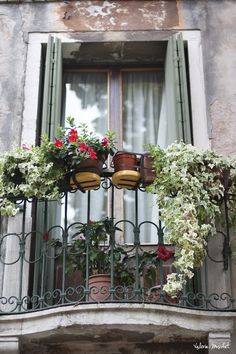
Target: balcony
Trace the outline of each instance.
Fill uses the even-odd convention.
[[[108,214],[111,222],[105,238],[94,247],[89,240],[91,236],[88,229],[83,238],[84,245],[82,250],[75,246],[75,239],[82,241],[78,231],[87,224],[75,219],[74,223],[69,223],[69,203],[70,193],[65,193],[61,198],[62,208],[54,201],[24,200],[18,200],[20,211],[18,215],[10,220],[7,232],[1,236],[0,251],[1,268],[3,272],[2,285],[2,293],[0,299],[0,312],[4,314],[29,312],[71,305],[85,305],[89,303],[141,303],[193,309],[228,311],[234,309],[234,303],[231,287],[230,272],[229,231],[227,211],[227,195],[224,200],[225,220],[225,229],[220,229],[215,236],[210,238],[207,247],[207,257],[201,268],[195,270],[195,277],[188,282],[182,291],[172,298],[163,289],[167,275],[173,271],[174,247],[165,243],[164,228],[159,220],[157,224],[150,220],[140,220],[140,195],[145,192],[141,189],[130,190],[133,200],[133,220],[116,218],[117,199],[117,188],[112,185],[109,174],[104,175],[101,187],[110,198]],[[105,254],[107,265],[106,278],[102,284],[91,283],[91,266],[95,256],[100,257]],[[86,217],[88,221],[95,206],[91,201],[98,191],[88,191],[84,193],[78,190],[73,193],[80,198],[82,194],[86,201]],[[147,244],[142,243],[144,234],[151,231],[156,235],[156,242]],[[50,224],[53,218],[49,211],[54,209],[54,214],[60,214],[60,224]],[[169,255],[168,259],[157,258],[160,245]],[[125,232],[129,237],[129,242],[124,243]],[[31,223],[31,215],[38,215]],[[127,266],[122,268],[125,261]],[[97,250],[96,256],[93,249]],[[105,262],[103,258],[99,261]]]

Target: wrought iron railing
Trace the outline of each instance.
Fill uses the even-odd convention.
[[[85,214],[83,221],[74,209],[73,223],[71,220],[71,193],[67,192],[62,196],[61,205],[54,201],[18,200],[20,212],[15,218],[11,218],[8,223],[8,230],[2,233],[0,241],[0,313],[10,313],[34,311],[49,308],[74,304],[105,302],[122,303],[126,302],[162,304],[190,308],[225,311],[232,309],[234,301],[232,295],[230,270],[229,229],[227,222],[227,195],[224,206],[226,226],[209,239],[207,250],[208,255],[203,266],[195,271],[195,277],[188,282],[183,291],[174,298],[169,297],[163,290],[167,274],[173,271],[174,247],[170,245],[164,245],[169,253],[168,260],[157,259],[156,254],[159,246],[165,244],[164,233],[164,228],[159,220],[155,223],[153,219],[143,220],[139,217],[144,207],[140,204],[140,195],[146,191],[139,189],[135,189],[129,192],[133,200],[132,205],[133,211],[131,220],[124,218],[123,191],[119,191],[112,184],[108,173],[102,180],[101,188],[105,193],[106,204],[110,206],[105,210],[110,219],[109,228],[106,239],[100,240],[97,249],[105,256],[106,268],[109,278],[103,279],[103,283],[99,285],[91,282],[91,272],[94,256],[90,230],[85,231],[85,240],[79,231],[90,219],[97,207],[96,200],[96,191],[88,191],[84,193],[78,190],[74,191],[74,195],[79,198],[83,195],[86,210],[81,211]],[[151,230],[155,237],[152,243],[143,243]],[[79,241],[77,247],[75,240]],[[81,241],[84,245],[81,249]]]

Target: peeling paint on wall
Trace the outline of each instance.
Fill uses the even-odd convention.
[[[90,31],[123,30],[154,30],[166,28],[176,28],[179,24],[177,1],[136,1],[104,1],[99,0],[95,1],[83,1],[64,3],[60,6],[57,13],[67,29],[78,31]]]

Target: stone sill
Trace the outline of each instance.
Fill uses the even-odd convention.
[[[46,310],[22,314],[0,315],[0,340],[9,337],[15,337],[27,339],[40,338],[45,338],[49,336],[60,335],[70,332],[70,334],[77,333],[87,333],[88,329],[92,336],[99,333],[100,327],[104,336],[105,331],[116,330],[123,330],[129,332],[146,333],[153,331],[163,342],[176,336],[185,339],[196,338],[202,338],[211,332],[233,332],[233,323],[236,317],[236,312],[205,311],[201,310],[192,310],[163,305],[141,304],[116,304],[104,303],[102,304],[88,304],[84,305],[60,307]]]

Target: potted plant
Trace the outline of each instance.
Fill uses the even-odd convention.
[[[175,259],[175,253],[173,245],[166,245],[160,244],[156,247],[152,246],[145,246],[149,248],[145,250],[140,254],[139,271],[145,291],[145,297],[147,301],[155,302],[162,301],[175,304],[179,302],[180,297],[180,293],[176,296],[172,297],[163,290],[163,286],[167,283],[166,282],[167,275],[173,271],[173,263]]]
[[[135,153],[122,151],[117,151],[113,158],[114,173],[112,176],[112,183],[116,186],[120,188],[134,188],[138,186],[140,181],[140,177],[139,166],[140,158]]]
[[[55,168],[52,162],[47,161],[46,157],[40,147],[29,147],[25,145],[14,148],[10,151],[5,153],[0,160],[0,209],[1,215],[12,216],[16,215],[17,211],[19,210],[15,202],[21,198],[41,198],[54,199],[58,197],[60,193],[58,183],[62,178],[64,174],[64,169]]]
[[[73,117],[68,117],[67,119],[68,127],[58,129],[58,134],[54,142],[50,142],[47,136],[43,136],[41,148],[49,162],[53,162],[55,166],[64,167],[68,177],[69,183],[72,189],[79,188],[84,190],[95,189],[100,185],[100,176],[102,172],[103,165],[108,156],[109,153],[113,154],[115,139],[114,132],[108,131],[105,136],[101,138],[97,137],[94,133],[89,131],[87,124],[81,124],[76,128]]]
[[[113,262],[113,271],[115,283],[124,286],[128,286],[134,284],[134,271],[132,263],[129,259],[128,250],[125,245],[118,245],[114,243],[112,247],[111,234],[120,229],[113,226],[113,218],[105,218],[98,221],[89,221],[88,223],[78,225],[76,232],[67,248],[66,268],[66,272],[70,274],[77,270],[81,271],[84,280],[88,279],[88,287],[90,290],[89,300],[103,301],[109,298],[110,294],[111,280],[111,262]],[[58,249],[62,247],[61,241],[57,239],[50,241],[50,244]]]
[[[77,128],[74,124],[74,118],[69,117],[68,120],[69,128],[64,128],[60,127],[58,130],[58,136],[54,142],[49,141],[48,136],[43,136],[41,146],[37,147],[29,147],[24,144],[20,147],[16,147],[2,155],[0,162],[0,209],[1,215],[13,216],[17,213],[18,209],[15,203],[16,199],[33,198],[38,198],[55,199],[59,198],[61,192],[69,188],[92,189],[98,187],[100,183],[100,176],[104,162],[109,154],[114,150],[114,133],[108,131],[106,135],[100,139],[88,130],[87,126],[82,124]],[[91,171],[89,174],[88,169]]]
[[[193,277],[193,268],[202,264],[206,254],[206,240],[209,234],[214,234],[216,216],[220,214],[222,199],[227,188],[235,192],[234,172],[230,174],[231,184],[228,183],[229,177],[229,173],[232,163],[224,158],[209,150],[200,150],[190,145],[179,143],[175,143],[164,149],[157,146],[149,145],[149,151],[153,159],[153,165],[156,176],[152,185],[148,186],[147,190],[155,194],[160,211],[161,219],[165,226],[165,233],[166,241],[175,246],[175,253],[176,259],[173,266],[178,270],[167,276],[167,284],[165,284],[164,289],[167,293],[174,296],[180,292],[188,279]]]

